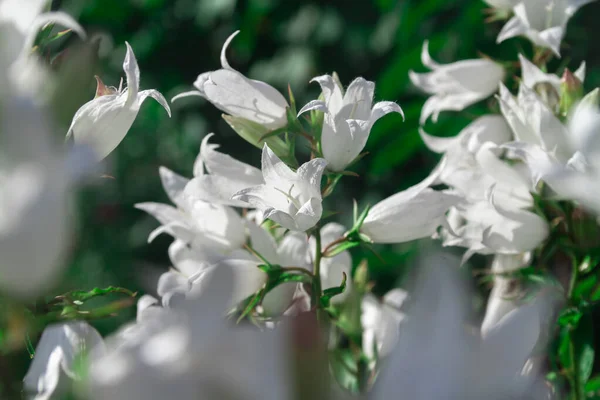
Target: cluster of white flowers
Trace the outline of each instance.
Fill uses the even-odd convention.
[[[161,223],[149,236],[149,241],[164,233],[174,238],[168,252],[173,267],[159,277],[156,291],[160,299],[145,294],[138,300],[137,319],[105,340],[85,321],[68,321],[46,327],[23,385],[29,397],[40,399],[54,398],[75,389],[88,399],[232,399],[345,398],[330,382],[329,361],[337,379],[335,363],[326,354],[343,354],[346,372],[356,383],[341,385],[363,391],[376,383],[370,399],[392,399],[400,393],[411,399],[516,398],[548,398],[536,352],[545,346],[553,313],[560,300],[548,292],[528,302],[507,296],[513,288],[511,274],[535,261],[554,227],[544,210],[544,202],[565,202],[596,225],[594,214],[600,212],[600,158],[598,89],[584,96],[585,63],[573,74],[567,68],[562,77],[545,71],[545,59],[558,54],[569,16],[590,0],[487,1],[501,15],[513,14],[500,33],[498,42],[524,35],[537,49],[534,62],[519,54],[521,73],[516,97],[502,82],[512,78],[502,63],[485,58],[442,65],[431,59],[428,43],[424,42],[421,60],[432,72],[409,74],[414,85],[431,95],[422,110],[420,123],[436,122],[442,111],[460,111],[495,94],[500,113],[478,117],[455,137],[436,137],[419,130],[426,147],[442,155],[439,165],[421,182],[355,214],[353,227],[324,221],[327,197],[360,157],[375,122],[387,114],[404,112],[394,101],[374,102],[375,83],[357,77],[345,90],[336,74],[315,77],[322,94],[298,110],[291,91],[288,100],[273,86],[248,78],[231,67],[225,54],[237,31],[226,40],[221,53],[222,69],[199,74],[193,90],[174,97],[201,96],[226,114],[222,117],[244,139],[263,151],[260,169],[218,151],[219,135],[205,135],[189,179],[161,166],[159,176],[172,205],[148,202],[135,205]],[[29,52],[39,28],[48,22],[61,23],[86,37],[75,21],[63,13],[40,14],[45,1],[30,0],[31,8],[21,8],[12,0],[0,0],[0,51],[14,58],[0,60],[0,88],[11,94],[1,101],[2,153],[0,168],[0,250],[2,257],[1,289],[14,295],[32,297],[44,292],[59,276],[59,266],[70,235],[69,188],[87,165],[72,162],[80,151],[88,151],[87,164],[101,161],[123,141],[147,96],[155,99],[170,114],[169,104],[160,92],[140,89],[140,73],[133,49],[127,42],[123,66],[127,87],[108,87],[97,77],[96,97],[77,110],[66,135],[74,143],[67,156],[54,148],[36,85],[21,85],[50,72]],[[351,248],[379,243],[402,243],[428,237],[441,238],[443,246],[465,247],[463,263],[476,253],[492,256],[493,287],[482,324],[470,330],[469,293],[457,279],[458,264],[444,258],[430,258],[422,263],[423,273],[413,290],[392,289],[380,299],[372,293],[364,263],[353,269]],[[303,139],[310,145],[310,160],[298,163],[295,144]]]

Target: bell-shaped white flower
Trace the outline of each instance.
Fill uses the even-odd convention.
[[[219,109],[232,116],[242,118],[259,124],[269,129],[278,129],[287,125],[286,109],[289,105],[281,93],[271,86],[261,81],[249,79],[231,67],[226,58],[226,50],[233,39],[240,31],[236,31],[228,37],[223,46],[221,53],[221,61],[222,69],[204,73],[199,75],[194,83],[196,90],[179,94],[172,99],[172,101],[188,96],[200,96],[206,99]]]
[[[81,321],[70,322],[50,325],[46,327],[36,348],[33,360],[23,381],[25,393],[29,399],[42,400],[59,398],[68,394],[74,381],[82,380],[76,369],[76,362],[79,357],[81,362],[84,357],[92,351],[99,355],[103,354],[105,349],[103,340],[99,333],[86,322]]]
[[[231,196],[241,190],[264,183],[262,173],[259,169],[239,161],[228,155],[217,151],[218,145],[210,144],[209,140],[214,134],[209,134],[203,139],[195,167],[195,176],[185,188],[185,194],[191,198],[201,200],[212,203],[243,207],[250,207],[248,203],[238,200],[233,200]]]
[[[557,96],[559,96],[561,92],[561,77],[555,74],[543,72],[541,69],[526,58],[520,53],[519,57],[521,69],[521,83],[527,87],[532,89],[536,89],[536,86],[543,83],[550,84],[554,89]],[[586,73],[586,64],[584,60],[573,74],[576,77],[583,83],[585,81]]]
[[[442,65],[434,61],[429,54],[428,41],[424,41],[421,57],[422,63],[433,71],[428,73],[417,73],[410,70],[409,75],[414,85],[432,96],[426,101],[421,112],[420,123],[424,124],[431,115],[435,123],[441,111],[460,111],[473,104],[488,97],[493,94],[504,77],[504,69],[500,64],[488,59],[476,59],[459,61],[451,64]]]
[[[406,291],[397,288],[390,291],[380,300],[371,294],[365,295],[362,300],[361,315],[361,324],[363,328],[363,350],[370,359],[374,359],[388,355],[396,345],[398,340],[400,325],[406,316],[399,310],[408,296]]]
[[[242,190],[233,195],[233,200],[241,200],[254,206],[263,212],[265,218],[269,218],[285,228],[295,231],[305,231],[311,228],[320,220],[322,212],[321,177],[327,163],[324,159],[316,158],[300,166],[296,172],[293,171],[271,151],[265,143],[262,154],[262,171],[264,184]]]
[[[435,191],[429,187],[436,181],[443,166],[439,167],[427,178],[420,183],[379,202],[370,209],[361,229],[361,233],[366,234],[374,243],[400,243],[432,236],[436,230],[445,220],[445,215],[449,208],[459,203],[463,198],[447,191]]]
[[[556,55],[560,57],[560,44],[564,36],[567,24],[570,19],[580,7],[595,0],[526,0],[515,5],[513,9],[515,15],[505,24],[497,39],[498,43],[517,36],[525,36],[535,45],[547,48],[553,51]]]
[[[155,217],[162,225],[149,235],[149,241],[153,240],[156,236],[162,233],[167,233],[185,242],[200,246],[208,246],[213,250],[227,253],[241,247],[246,239],[243,219],[230,207],[189,198],[184,195],[184,189],[189,180],[161,166],[160,171],[162,183],[166,192],[177,207],[164,204],[148,202],[135,204],[136,208],[143,210]]]
[[[394,102],[379,102],[372,106],[375,84],[362,78],[357,78],[350,84],[345,93],[334,78],[328,74],[311,79],[321,85],[325,102],[314,101],[310,103],[301,110],[300,114],[311,109],[320,109],[325,111],[321,140],[321,147],[324,157],[328,163],[328,168],[333,171],[343,171],[360,153],[364,149],[373,125],[378,119],[389,113],[394,112],[400,113],[404,117],[402,109]]]
[[[107,87],[98,79],[98,86],[95,98],[84,105],[76,112],[66,137],[73,136],[75,143],[81,143],[89,145],[96,151],[98,158],[102,159],[110,154],[126,136],[134,121],[144,100],[148,97],[152,97],[171,115],[170,109],[163,95],[154,89],[139,91],[140,73],[136,58],[130,45],[126,42],[126,54],[123,65],[127,80],[127,89]]]
[[[537,145],[560,160],[566,161],[573,155],[568,140],[568,132],[566,127],[542,101],[533,90],[522,84],[515,99],[505,86],[501,84],[499,99],[501,111],[513,131],[516,141]]]

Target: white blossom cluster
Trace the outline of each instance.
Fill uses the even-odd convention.
[[[347,397],[330,376],[327,356],[348,341],[358,388],[367,399],[549,398],[552,392],[543,379],[543,363],[538,356],[548,340],[547,333],[558,298],[545,292],[526,302],[507,296],[513,280],[505,274],[529,265],[554,229],[540,206],[540,200],[566,201],[591,216],[600,212],[600,157],[598,89],[584,96],[585,64],[560,76],[546,71],[545,58],[558,55],[569,17],[590,0],[486,1],[500,13],[511,16],[498,36],[498,42],[522,35],[536,47],[534,61],[518,54],[520,71],[516,95],[504,84],[513,74],[500,62],[484,58],[441,65],[431,58],[427,41],[423,44],[422,63],[432,72],[409,74],[413,84],[430,95],[422,109],[420,124],[437,120],[442,112],[459,111],[494,95],[500,112],[479,117],[453,137],[436,137],[419,130],[426,147],[442,156],[439,164],[425,180],[360,211],[355,209],[353,227],[323,220],[332,205],[326,199],[361,156],[375,122],[390,113],[404,114],[398,103],[375,100],[375,83],[359,77],[344,88],[335,74],[313,77],[322,93],[297,111],[291,90],[288,99],[270,84],[251,79],[232,68],[225,54],[237,31],[223,43],[220,69],[199,74],[192,90],[173,97],[201,96],[224,113],[223,117],[237,134],[262,151],[261,166],[248,165],[218,150],[219,135],[206,134],[188,178],[160,166],[159,177],[172,204],[146,202],[135,205],[160,222],[148,241],[164,233],[174,238],[168,250],[172,268],[160,276],[156,289],[159,299],[145,294],[138,300],[137,319],[106,339],[84,320],[50,324],[42,335],[23,386],[26,396],[37,399],[56,398],[73,390],[86,399],[278,399],[309,398],[338,399]],[[69,151],[62,151],[52,143],[53,128],[41,87],[52,81],[52,75],[30,49],[40,28],[49,22],[65,25],[85,38],[85,31],[69,16],[60,12],[42,13],[46,1],[0,0],[0,87],[6,94],[0,103],[0,182],[0,252],[2,256],[0,289],[18,298],[34,298],[59,279],[61,262],[71,236],[70,190],[91,166],[108,156],[126,136],[147,97],[155,99],[170,114],[169,102],[157,90],[140,90],[140,71],[132,48],[127,42],[123,66],[126,85],[114,88],[98,79],[96,97],[78,109],[68,130]],[[459,263],[441,256],[428,258],[419,266],[423,271],[410,291],[397,288],[378,299],[371,291],[364,265],[353,269],[352,247],[402,243],[429,237],[441,238],[442,245],[465,248],[463,263],[475,254],[492,256],[493,285],[482,324],[474,324],[469,311],[469,292],[457,276]],[[294,143],[305,140],[310,147],[311,158],[299,164]]]

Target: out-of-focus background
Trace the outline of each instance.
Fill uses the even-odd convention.
[[[142,89],[156,88],[168,98],[191,88],[197,74],[220,67],[219,54],[224,40],[236,29],[242,30],[230,47],[228,58],[232,66],[252,78],[264,80],[284,92],[289,82],[300,105],[318,96],[318,85],[308,83],[312,77],[336,71],[345,86],[358,75],[376,82],[376,100],[398,101],[406,115],[406,122],[397,114],[388,115],[374,126],[366,148],[369,153],[354,169],[361,177],[345,177],[332,197],[325,202],[325,209],[343,212],[332,218],[346,223],[351,219],[352,199],[356,199],[361,208],[414,184],[426,176],[439,158],[426,149],[418,134],[418,119],[425,96],[412,87],[408,78],[408,70],[424,71],[420,58],[422,43],[428,38],[433,57],[443,63],[485,55],[507,61],[514,61],[518,51],[531,57],[532,49],[528,42],[516,39],[496,46],[495,39],[503,22],[484,23],[486,3],[476,0],[370,0],[303,1],[293,0],[65,0],[54,2],[53,7],[63,9],[79,20],[89,33],[100,38],[100,58],[95,72],[108,84],[117,86],[123,74],[122,67],[126,40],[133,46],[140,67]],[[144,104],[129,134],[108,160],[110,178],[99,179],[80,193],[78,231],[64,289],[114,285],[152,293],[157,276],[169,266],[167,251],[171,238],[163,235],[148,245],[148,233],[158,225],[153,218],[134,208],[135,203],[147,201],[169,202],[160,185],[158,167],[163,165],[185,176],[191,176],[192,166],[203,137],[210,132],[216,133],[214,140],[225,153],[259,166],[260,152],[240,138],[220,118],[220,112],[202,98],[194,97],[181,100],[172,105],[173,117],[169,119],[163,109],[151,100]],[[600,56],[593,43],[600,3],[593,3],[584,8],[570,21],[563,58],[552,63],[552,68],[566,65],[576,68],[583,59],[588,61],[587,90],[600,85]],[[367,257],[376,291],[384,292],[409,268],[411,258],[423,242],[375,247],[380,258],[367,251],[355,251],[354,263]],[[493,104],[492,100],[469,108],[466,112],[443,114],[437,124],[427,123],[426,132],[450,137]],[[96,323],[102,333],[108,333],[134,314],[123,312],[121,318]],[[94,97],[95,81],[90,78],[86,99]],[[65,88],[64,96],[69,96],[69,88]]]

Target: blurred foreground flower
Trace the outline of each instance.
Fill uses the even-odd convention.
[[[547,322],[549,305],[546,296],[540,296],[519,308],[508,313],[484,336],[480,335],[478,329],[469,329],[469,292],[458,278],[458,268],[444,256],[429,257],[425,264],[420,265],[421,275],[417,285],[412,292],[411,300],[397,346],[375,387],[375,399],[392,399],[402,392],[402,397],[418,400],[453,399],[547,399],[550,391],[544,384],[543,379],[535,373],[524,373],[523,369],[527,361],[533,354],[543,328]]]
[[[76,144],[87,144],[95,150],[99,159],[103,159],[111,153],[124,138],[131,127],[137,115],[142,104],[147,97],[152,97],[171,115],[170,109],[163,95],[154,89],[139,91],[140,73],[136,58],[130,45],[126,42],[126,55],[122,66],[127,78],[127,88],[121,88],[107,87],[99,78],[95,98],[82,106],[76,113],[67,134],[67,139],[72,135]]]
[[[41,400],[62,398],[72,391],[74,382],[81,381],[87,357],[93,352],[100,356],[105,350],[103,339],[97,331],[86,322],[80,321],[55,324],[46,327],[36,348],[33,360],[23,381],[26,394],[28,399]]]
[[[261,332],[251,327],[236,326],[224,319],[234,289],[231,271],[225,266],[212,271],[199,295],[191,297],[175,309],[159,309],[147,314],[136,323],[126,327],[107,340],[107,354],[91,359],[88,396],[92,399],[111,399],[146,400],[172,398],[182,399],[279,400],[291,398],[289,351],[280,329]]]

